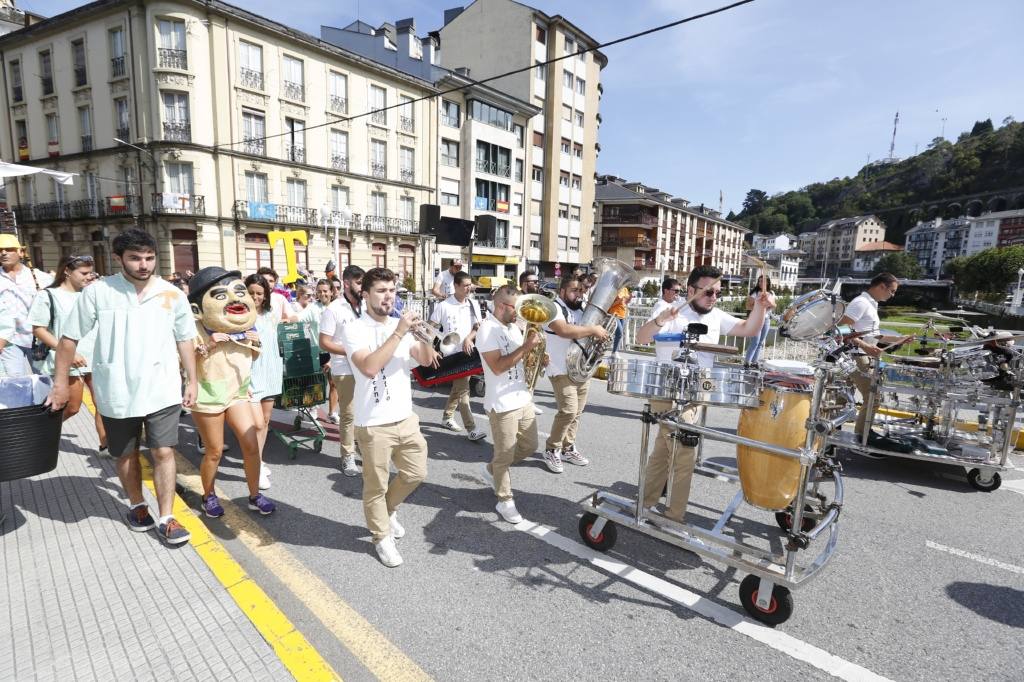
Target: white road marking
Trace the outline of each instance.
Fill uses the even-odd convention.
[[[855,681],[888,679],[789,635],[748,620],[739,613],[705,598],[680,586],[608,557],[580,543],[568,539],[556,533],[553,529],[528,521],[523,521],[515,526],[516,530],[526,533],[597,567],[682,606],[710,620],[843,680]]]
[[[1001,486],[1001,488],[1024,495],[1024,479],[1015,479],[1011,480],[1004,480]]]
[[[1024,568],[963,550],[947,546],[927,540],[925,544],[930,548],[964,558],[1012,572],[1017,574],[1024,575]]]

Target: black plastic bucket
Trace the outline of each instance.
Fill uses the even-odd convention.
[[[41,405],[0,410],[0,482],[21,479],[52,471],[57,464],[62,425],[62,412],[53,412]]]

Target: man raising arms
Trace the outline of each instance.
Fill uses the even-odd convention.
[[[93,364],[94,401],[106,428],[110,455],[116,458],[118,476],[129,500],[128,524],[132,531],[145,532],[157,525],[143,500],[139,454],[143,424],[154,467],[154,481],[160,513],[158,533],[167,544],[176,545],[188,542],[190,535],[172,515],[176,471],[174,448],[178,442],[178,425],[181,408],[193,406],[198,389],[193,339],[197,336],[194,320],[185,295],[173,285],[155,276],[157,242],[148,232],[132,228],[117,236],[112,244],[115,259],[122,267],[123,273],[97,280],[85,289],[65,323],[57,350],[54,386],[47,403],[54,410],[62,409],[68,399],[68,374],[79,341],[95,327],[94,357],[107,360]],[[186,388],[182,396],[179,363],[186,373]]]

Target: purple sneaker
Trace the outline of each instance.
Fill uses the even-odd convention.
[[[202,498],[202,509],[205,515],[212,518],[217,518],[223,516],[225,512],[215,493],[210,493],[210,494]]]
[[[249,498],[248,506],[250,510],[259,512],[262,515],[270,515],[275,511],[276,505],[261,493]]]

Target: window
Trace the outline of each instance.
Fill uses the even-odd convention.
[[[532,171],[532,180],[536,182],[543,182],[543,168],[538,166],[533,166]]]
[[[387,195],[382,192],[372,192],[370,196],[370,208],[371,216],[383,218],[387,216]]]
[[[513,131],[515,135],[517,140],[517,144],[520,149],[524,148],[525,142],[525,133],[524,126],[517,124],[513,124]]]
[[[574,38],[570,36],[565,36],[565,54],[573,54],[576,50]]]
[[[193,167],[191,163],[164,163],[167,178],[166,183],[167,191],[176,194],[184,194],[189,195],[193,194]]]
[[[460,106],[458,103],[447,100],[443,100],[442,105],[442,124],[456,128],[460,127]]]
[[[506,131],[512,129],[512,113],[499,108],[476,100],[470,101],[469,115],[472,119],[483,122]]]
[[[287,198],[287,205],[292,206],[306,208],[306,181],[288,177],[286,182]]]
[[[581,176],[577,175],[573,175],[571,181],[571,188],[577,190],[581,190],[581,186],[582,180]]]
[[[84,40],[80,39],[71,42],[71,48],[75,86],[80,87],[87,84],[86,58],[85,53]]]
[[[415,210],[414,198],[410,196],[401,196],[399,199],[399,218],[403,220],[412,221],[414,220]]]
[[[460,186],[460,182],[456,180],[441,178],[439,187],[440,191],[442,205],[455,206],[459,206]]]
[[[576,89],[579,94],[586,94],[586,84],[583,79],[577,78],[576,81]]]
[[[563,86],[572,89],[574,80],[574,76],[572,72],[568,70],[563,70]]]
[[[111,78],[120,78],[126,76],[126,53],[124,35],[124,29],[120,27],[109,30],[109,40],[111,60]]]
[[[571,149],[571,145],[570,140],[565,138],[561,138],[560,145],[561,154],[562,153],[567,155],[570,154]]]
[[[564,104],[562,106],[562,116],[563,120],[572,122],[572,115],[573,111],[571,106]]]
[[[331,167],[342,170],[348,170],[348,132],[337,130],[332,129],[329,133]]]
[[[382,87],[370,85],[370,97],[371,121],[378,124],[387,125],[387,111],[384,110],[387,105],[386,89]]]
[[[522,182],[524,178],[524,161],[521,159],[515,159],[515,180],[518,182]]]
[[[90,106],[85,106],[78,109],[79,126],[83,153],[89,151],[93,148],[93,138],[91,110]]]
[[[547,30],[541,26],[535,25],[536,41],[542,44],[546,44]]]
[[[568,219],[569,215],[568,209],[568,205],[561,202],[558,206],[558,217],[564,219]],[[561,248],[565,248],[564,244]]]
[[[399,129],[405,132],[413,132],[415,127],[414,111],[413,98],[405,95],[399,95]]]
[[[403,244],[399,246],[399,274],[403,280],[409,277],[415,277],[415,271],[414,267],[415,261],[415,247],[407,244]]]
[[[127,98],[118,98],[114,100],[116,134],[117,138],[127,141],[130,139],[130,122],[128,102]]]
[[[332,211],[339,211],[349,206],[349,191],[347,187],[338,185],[334,185],[330,187],[331,207]]]
[[[12,61],[10,65],[12,92],[12,100],[15,102],[23,101],[24,94],[23,89],[21,66],[20,61]]]
[[[333,71],[329,71],[328,75],[329,97],[329,106],[331,110],[340,113],[347,113],[347,76],[343,74]]]
[[[580,127],[584,127],[584,113],[581,111],[575,111],[575,124]]]
[[[448,139],[441,139],[441,164],[446,166],[455,167],[459,167],[459,143]]]
[[[570,187],[570,174],[565,171],[561,171],[559,179],[559,185],[565,187]]]
[[[505,177],[510,177],[511,150],[494,144],[478,140],[476,144],[476,170],[482,172]]]
[[[544,134],[538,131],[533,131],[533,147],[543,148],[544,144]]]
[[[136,194],[136,187],[135,168],[129,165],[120,167],[121,181],[121,185],[125,194],[132,195]]]
[[[56,113],[50,113],[45,116],[46,129],[47,133],[47,139],[49,144],[59,144],[59,121]]]
[[[184,93],[162,92],[164,115],[164,140],[190,142],[190,124],[188,95]]]
[[[304,65],[302,60],[286,55],[282,55],[282,88],[284,96],[290,99],[300,101],[304,101]]]
[[[535,61],[535,79],[542,82],[546,81],[547,65],[539,61]]]
[[[474,208],[478,210],[483,210],[496,211],[505,213],[509,212],[509,186],[495,182],[477,179],[476,182],[476,193],[475,197]]]
[[[576,206],[570,206],[569,219],[578,222],[580,219],[580,215],[581,211],[580,207]]]
[[[246,195],[248,202],[268,203],[268,183],[267,174],[248,171],[245,173]]]
[[[562,250],[566,250],[567,244],[567,236],[558,236],[558,249]]]
[[[375,268],[386,268],[386,245],[382,243],[373,243],[371,250],[372,259]]]
[[[159,66],[163,68],[188,69],[187,58],[185,26],[185,22],[180,20],[158,19],[159,38],[158,57]]]
[[[39,58],[40,76],[42,93],[44,96],[53,94],[54,90],[51,52],[47,50],[39,52]]]
[[[240,78],[242,85],[260,90],[264,88],[263,73],[262,46],[245,41],[239,41],[240,67]]]
[[[285,118],[285,158],[290,161],[300,163],[305,163],[304,126],[304,122],[300,120],[291,118]]]
[[[573,146],[573,155],[574,157],[582,159],[583,155],[583,148],[582,144],[574,143]]]
[[[266,155],[265,126],[265,118],[262,112],[247,109],[243,109],[242,114],[243,129],[244,151],[247,153],[262,156]]]
[[[273,267],[272,253],[266,233],[247,232],[245,236],[245,246],[246,268],[248,272],[254,272],[263,266]]]
[[[382,178],[386,178],[387,164],[387,143],[383,141],[375,139],[371,141],[370,168],[370,174],[375,177]]]
[[[415,155],[413,147],[400,146],[399,166],[400,180],[404,182],[414,182],[415,178]]]
[[[523,194],[518,192],[514,194],[513,205],[513,209],[512,213],[517,216],[521,216],[523,212]]]
[[[571,237],[569,240],[569,251],[579,251],[579,237]]]

